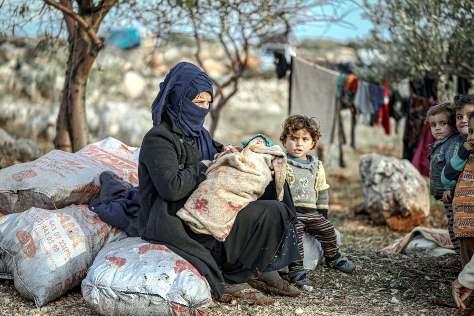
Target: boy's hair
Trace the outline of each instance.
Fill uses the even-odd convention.
[[[473,104],[474,106],[474,95],[456,95],[454,98],[454,110],[457,111],[462,110],[463,106],[467,104]]]
[[[429,118],[434,115],[442,113],[446,113],[447,115],[448,121],[448,125],[455,128],[456,124],[455,117],[455,113],[451,106],[451,103],[447,102],[439,104],[435,105],[434,105],[429,108],[427,112],[426,118],[426,122],[429,123]]]
[[[297,115],[292,115],[286,118],[283,124],[283,129],[282,133],[280,137],[280,142],[285,143],[288,137],[293,134],[302,129],[306,129],[310,134],[316,147],[318,141],[321,136],[320,129],[319,125],[314,118],[311,118],[307,116],[303,115],[295,114]]]

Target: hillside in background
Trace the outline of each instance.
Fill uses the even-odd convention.
[[[150,105],[157,93],[159,83],[168,70],[175,64],[182,60],[194,61],[194,48],[191,39],[183,35],[175,35],[158,45],[154,39],[146,37],[138,48],[123,50],[111,46],[104,49],[99,55],[88,82],[87,97],[87,119],[93,140],[114,136],[131,145],[139,145],[143,136],[151,125],[150,112]],[[55,134],[55,124],[64,78],[67,53],[63,42],[59,40],[19,39],[0,41],[0,127],[16,137],[24,137],[50,144]],[[270,56],[260,49],[254,48],[250,58],[248,70],[237,94],[224,109],[216,134],[218,140],[234,143],[238,142],[244,135],[258,131],[277,136],[281,122],[287,113],[288,99],[288,83],[286,79],[277,80]],[[295,48],[298,55],[309,60],[319,62],[335,62],[351,60],[354,55],[350,48],[336,42],[307,40]],[[224,52],[217,43],[207,42],[203,47],[203,62],[210,74],[218,78],[224,76],[226,69]]]

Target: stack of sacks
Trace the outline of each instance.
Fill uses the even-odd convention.
[[[0,278],[13,279],[15,287],[23,297],[33,300],[38,307],[59,297],[82,281],[82,290],[84,297],[99,313],[107,315],[196,314],[202,314],[206,306],[212,301],[209,284],[192,265],[162,245],[150,244],[138,238],[126,238],[125,234],[105,223],[85,205],[100,189],[100,183],[94,181],[103,172],[109,170],[134,186],[138,185],[137,168],[139,149],[127,146],[114,138],[107,139],[87,146],[75,154],[54,150],[32,162],[15,165],[0,171],[0,212],[9,214],[0,218]]]
[[[73,204],[86,204],[101,188],[93,181],[99,174],[106,170],[112,171],[125,180],[134,185],[138,185],[138,158],[139,150],[134,147],[130,147],[113,138],[109,138],[89,145],[75,153],[71,153],[55,150],[31,162],[19,164],[0,170],[0,212],[9,214],[26,210],[32,207],[51,209],[61,208]]]
[[[78,285],[85,276],[96,255],[104,245],[115,240],[124,239],[126,235],[101,221],[96,214],[90,211],[86,205],[72,205],[58,210],[47,210],[39,208],[31,208],[25,212],[12,214],[0,218],[0,264],[0,277],[13,279],[15,287],[21,295],[34,301],[37,307],[42,306],[50,301],[59,297],[69,290]]]

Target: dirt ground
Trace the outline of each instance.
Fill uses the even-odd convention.
[[[373,151],[389,155],[398,155],[400,149],[396,145],[368,145],[361,152],[344,147],[345,156],[348,166],[344,169],[336,168],[328,172],[328,179],[332,188],[331,199],[331,219],[343,234],[343,243],[342,250],[352,259],[356,266],[356,271],[350,276],[321,266],[309,274],[315,289],[312,293],[303,293],[300,297],[292,298],[275,297],[276,303],[269,307],[251,306],[244,303],[232,305],[216,303],[209,308],[209,315],[335,315],[455,315],[456,311],[450,293],[450,284],[455,278],[460,266],[456,258],[447,256],[439,258],[398,256],[390,257],[383,257],[376,254],[376,250],[389,244],[401,235],[393,232],[382,226],[374,227],[367,219],[355,216],[352,211],[353,207],[363,200],[358,173],[358,158],[364,153]],[[13,281],[4,280],[0,282],[0,315],[95,315],[82,298],[79,287],[63,297],[39,309],[35,308],[33,303],[20,297],[14,288]],[[440,227],[446,224],[440,206],[435,204],[428,225]]]

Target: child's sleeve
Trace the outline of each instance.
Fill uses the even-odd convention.
[[[441,182],[445,189],[448,190],[454,189],[456,185],[457,180],[459,176],[462,172],[471,152],[465,148],[461,143],[458,148],[452,156],[447,162],[442,171],[441,178]]]
[[[325,217],[327,217],[327,213],[329,208],[329,186],[326,180],[325,171],[322,163],[319,162],[318,172],[315,183],[315,190],[317,193],[316,208],[320,214],[326,214]]]

